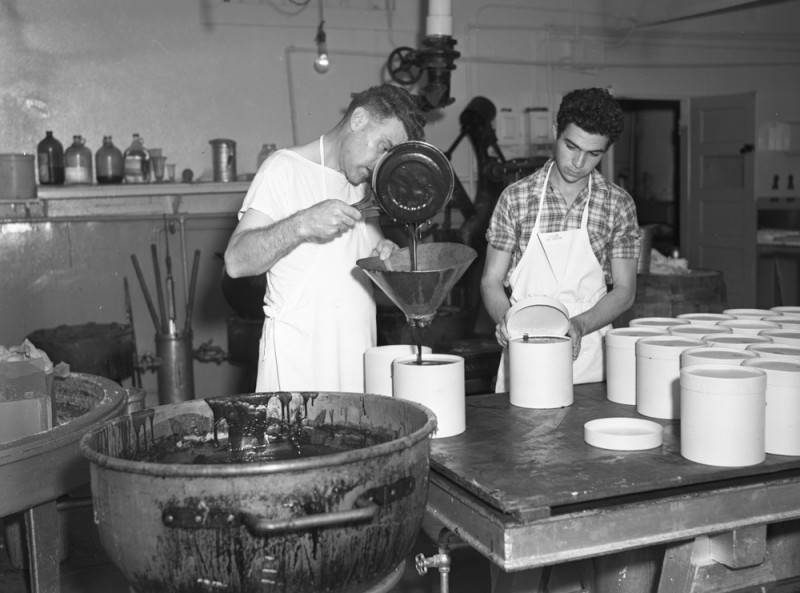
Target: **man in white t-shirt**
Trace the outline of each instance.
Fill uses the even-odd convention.
[[[363,352],[376,343],[375,305],[369,280],[354,267],[357,259],[373,255],[387,257],[397,246],[383,237],[376,219],[365,219],[353,205],[364,197],[374,168],[380,157],[396,144],[423,138],[424,117],[414,97],[402,88],[385,84],[354,94],[343,118],[329,131],[307,144],[276,151],[261,165],[240,207],[238,224],[225,251],[225,271],[233,278],[266,274],[267,284],[264,300],[265,319],[260,346],[256,391],[363,391]]]

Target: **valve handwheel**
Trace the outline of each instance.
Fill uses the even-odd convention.
[[[387,61],[387,69],[389,74],[393,81],[403,85],[410,85],[415,83],[421,78],[423,71],[418,62],[417,51],[410,47],[399,47],[391,52]]]

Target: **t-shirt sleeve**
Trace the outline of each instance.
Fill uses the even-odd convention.
[[[512,252],[517,240],[515,228],[514,217],[511,206],[512,202],[510,193],[507,187],[501,194],[498,200],[490,220],[486,233],[486,238],[489,245],[498,250]]]
[[[640,247],[640,232],[638,222],[637,213],[634,201],[630,195],[623,191],[618,203],[616,224],[613,231],[610,258],[638,258]]]
[[[249,187],[238,213],[239,220],[248,209],[256,210],[268,216],[273,220],[280,220],[293,213],[291,195],[293,169],[290,158],[279,151],[272,154],[258,171]]]

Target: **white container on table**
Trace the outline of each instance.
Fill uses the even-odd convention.
[[[736,319],[733,316],[721,313],[686,313],[675,316],[680,320],[692,324],[710,326],[715,326],[721,321],[725,320]]]
[[[450,354],[427,354],[422,357],[422,364],[418,364],[417,355],[397,358],[392,361],[393,391],[394,397],[419,403],[427,407],[436,415],[438,426],[432,438],[441,438],[453,436],[462,433],[466,427],[466,406],[464,357]]]
[[[762,320],[778,324],[781,329],[796,331],[800,331],[800,316],[795,317],[790,315],[775,315],[766,317]]]
[[[756,353],[759,357],[785,361],[786,362],[796,362],[800,363],[800,346],[796,346],[788,344],[770,342],[761,344],[754,344],[747,346],[747,350]]]
[[[508,354],[509,400],[512,405],[526,408],[543,409],[563,407],[573,404],[573,365],[571,340],[566,334],[569,328],[569,313],[564,304],[553,298],[536,295],[519,301],[513,305],[505,315],[506,327],[509,337]]]
[[[604,337],[606,377],[606,394],[608,400],[617,403],[629,405],[636,405],[636,362],[635,345],[638,340],[642,338],[666,334],[666,328],[662,327],[622,327],[609,330]]]
[[[780,326],[776,323],[753,318],[736,318],[738,319],[723,321],[719,322],[718,326],[723,327],[727,327],[731,329],[733,333],[749,335],[759,335],[763,330],[780,329]]]
[[[723,310],[723,313],[730,315],[738,319],[763,319],[763,318],[774,314],[773,310],[760,308],[731,308]]]
[[[671,326],[683,325],[685,322],[674,317],[641,317],[632,319],[628,322],[630,327],[658,327],[666,329]]]
[[[683,324],[685,325],[671,326],[667,328],[668,333],[672,335],[680,336],[703,340],[705,337],[714,335],[729,334],[733,333],[731,329],[719,326],[719,325],[712,326],[692,324]]]
[[[681,369],[694,365],[701,364],[713,364],[737,366],[749,360],[758,358],[758,354],[747,350],[707,346],[701,346],[683,351],[680,356],[680,363]]]
[[[509,345],[509,367],[510,371],[509,392],[509,400],[512,405],[526,408],[545,409],[569,406],[573,403],[573,373],[572,342],[568,336],[529,336],[510,340]]]
[[[800,306],[774,306],[770,310],[780,315],[796,317],[800,317]]]
[[[676,419],[680,417],[680,354],[685,350],[703,345],[702,340],[669,335],[640,338],[635,344],[636,362],[636,409],[640,414],[650,417],[665,419]]]
[[[372,347],[366,350],[364,354],[364,392],[388,396],[392,396],[392,363],[395,358],[412,356],[417,354],[417,346],[408,344],[397,344]],[[421,346],[423,356],[431,353],[432,349],[428,346]]]
[[[760,332],[759,336],[767,338],[776,343],[788,344],[795,346],[800,346],[800,331],[783,329],[777,328],[779,329],[771,329]]]
[[[710,345],[739,349],[743,350],[751,345],[758,344],[765,344],[772,343],[771,339],[763,336],[734,333],[730,335],[717,335],[707,336],[703,341]]]
[[[743,363],[744,366],[761,369],[767,374],[766,395],[765,440],[765,449],[768,454],[800,456],[800,362],[787,362],[774,359],[757,358]]]
[[[766,373],[760,369],[743,366],[715,365],[693,365],[681,370],[680,376],[681,410],[681,455],[689,460],[713,466],[735,467],[755,465],[765,460]]]

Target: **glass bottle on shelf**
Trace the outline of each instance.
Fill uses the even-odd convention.
[[[86,147],[84,138],[80,135],[74,135],[72,145],[67,148],[64,155],[65,167],[65,184],[84,184],[93,182],[93,176],[92,153],[90,149]]]
[[[63,146],[60,141],[53,136],[53,132],[48,130],[45,137],[37,146],[37,154],[39,181],[40,185],[60,185],[64,183],[65,176],[64,165],[64,153]]]
[[[138,133],[134,133],[132,143],[124,152],[124,178],[126,183],[144,183],[149,180],[150,172],[149,153],[145,148],[143,144],[143,140]]]
[[[96,177],[99,184],[115,184],[122,183],[124,176],[124,160],[122,152],[112,143],[112,136],[108,135],[103,137],[103,145],[95,152],[95,161]]]
[[[277,148],[275,144],[271,143],[266,143],[262,145],[262,146],[257,156],[257,161],[256,172],[260,168],[261,164],[266,160],[269,155],[276,151]]]

